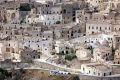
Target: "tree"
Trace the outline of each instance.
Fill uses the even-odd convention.
[[[74,54],[66,54],[65,57],[65,59],[71,61],[76,58],[78,57]]]
[[[8,73],[8,71],[1,68],[0,69],[0,80],[3,80],[9,77],[11,77],[11,75],[12,74]]]
[[[80,76],[75,76],[74,75],[73,80],[80,80],[79,77]]]
[[[31,9],[30,4],[21,4],[19,10],[22,11],[31,11]]]

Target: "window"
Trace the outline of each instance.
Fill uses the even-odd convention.
[[[10,48],[6,48],[6,52],[10,52]]]
[[[100,56],[100,54],[97,55]]]
[[[101,31],[101,26],[100,29]]]
[[[90,30],[90,25],[89,28]]]
[[[45,46],[45,44],[42,45]]]
[[[15,53],[14,48],[12,49],[12,53]]]
[[[106,76],[106,73],[104,73],[104,76]]]
[[[40,58],[40,55],[38,55],[38,58]]]
[[[111,75],[111,72],[108,74]]]
[[[98,27],[95,28],[98,29]]]
[[[110,26],[109,29],[110,31]]]
[[[107,28],[108,27],[105,27],[105,31]]]
[[[89,72],[90,74],[90,71]]]
[[[118,63],[119,64],[120,64],[119,60]]]
[[[81,33],[81,30],[79,28],[78,33]]]
[[[118,41],[119,43],[119,40]]]
[[[38,37],[38,34],[37,35]]]
[[[62,54],[64,54],[64,51],[62,51]]]
[[[63,13],[66,13],[66,10],[64,8]]]
[[[83,68],[83,72],[85,70],[84,66]]]
[[[68,54],[68,51],[66,51],[66,54]]]
[[[35,59],[35,56],[32,57]]]
[[[100,73],[98,73],[98,76],[100,76]]]
[[[94,31],[92,31],[92,34],[94,34]]]
[[[110,40],[110,38],[107,39]]]
[[[87,17],[85,17],[85,20],[87,20]]]
[[[68,37],[69,39],[69,34]]]
[[[107,54],[106,55],[107,57]]]

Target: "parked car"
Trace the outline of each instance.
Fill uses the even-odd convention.
[[[50,73],[52,75],[66,75],[71,74],[69,72],[65,71],[53,70],[51,70]]]

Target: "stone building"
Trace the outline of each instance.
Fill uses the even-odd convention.
[[[107,76],[112,75],[112,68],[108,65],[107,65],[100,63],[89,63],[87,64],[82,64],[81,67],[81,72],[86,75],[99,76],[103,77],[101,76]]]
[[[100,46],[95,48],[94,47],[93,54],[93,60],[99,62],[101,62],[110,61],[112,56],[112,49],[109,47],[104,46]]]
[[[108,33],[113,31],[112,21],[113,20],[108,18],[109,16],[108,14],[107,16],[101,13],[93,13],[91,19],[86,22],[86,33],[87,35],[92,34],[104,32],[104,33]]]
[[[115,52],[114,59],[114,64],[120,64],[120,50],[118,48]]]

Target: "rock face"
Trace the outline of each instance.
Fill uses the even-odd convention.
[[[50,75],[48,71],[36,70],[25,70],[22,69],[18,70],[14,70],[10,72],[12,72],[11,75],[12,75],[11,78],[7,79],[8,80],[79,80],[79,77],[74,75],[58,76],[52,75]],[[3,78],[0,79],[3,80]]]

